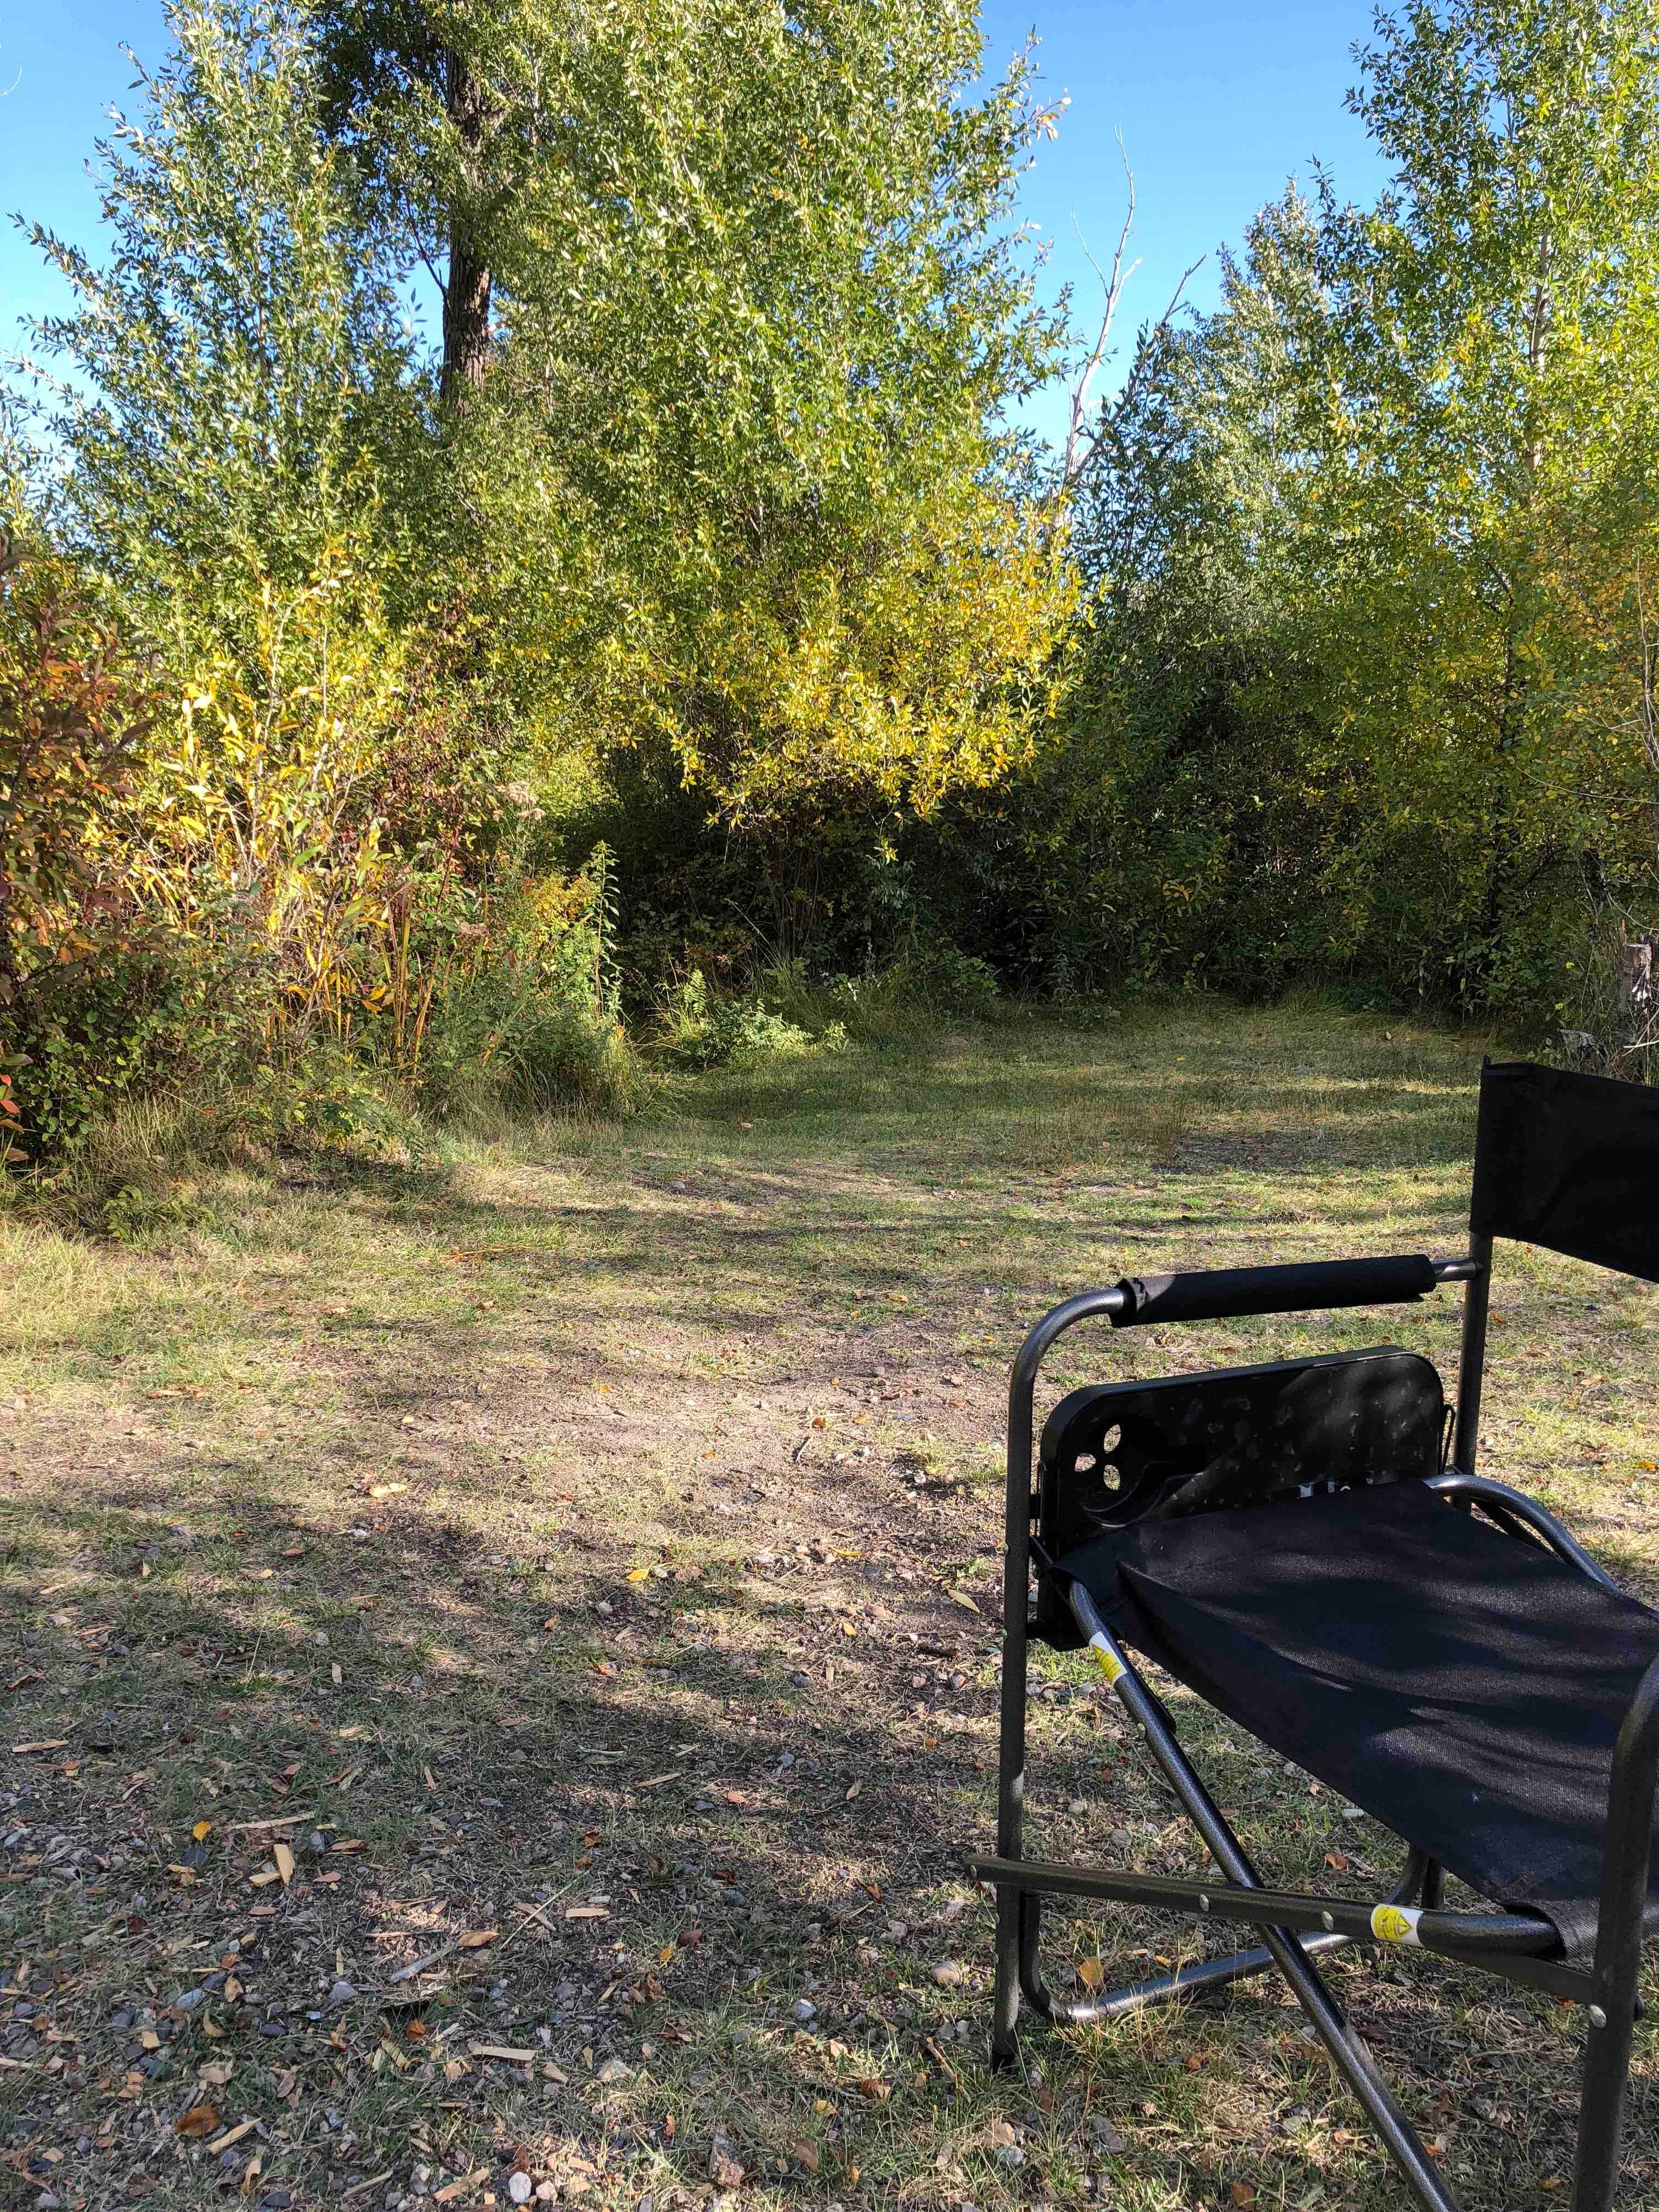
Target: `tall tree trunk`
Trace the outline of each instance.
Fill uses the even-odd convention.
[[[449,222],[447,280],[444,296],[441,386],[443,398],[459,408],[482,386],[488,365],[492,272],[481,256],[473,230],[471,205],[478,187],[478,157],[486,123],[484,90],[464,58],[452,49],[445,57],[445,96],[447,115],[455,129],[461,150],[462,181]]]

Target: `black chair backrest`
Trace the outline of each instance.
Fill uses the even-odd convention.
[[[1470,1219],[1473,1233],[1525,1242],[1649,1280],[1659,1281],[1659,1088],[1528,1064],[1486,1062],[1482,1070]]]

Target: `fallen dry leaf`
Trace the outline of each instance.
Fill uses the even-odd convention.
[[[1097,1957],[1091,1957],[1080,1961],[1077,1969],[1078,1979],[1090,1990],[1097,1990],[1103,1985],[1104,1975],[1103,1962]]]
[[[220,2126],[220,2116],[216,2109],[210,2106],[198,2105],[183,2113],[175,2124],[177,2134],[191,2138],[202,2138],[215,2133]]]
[[[293,1851],[287,1844],[280,1841],[273,1846],[273,1856],[280,1879],[285,1887],[289,1884],[295,1870],[295,1860]]]
[[[434,2192],[433,2202],[441,2204],[451,2203],[486,2179],[491,2169],[485,2166],[440,2188]]]

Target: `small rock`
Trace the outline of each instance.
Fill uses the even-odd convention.
[[[959,1960],[945,1960],[933,1969],[933,1978],[937,1984],[946,1987],[959,1986],[966,1978],[966,1968]]]
[[[329,2001],[331,2005],[343,2004],[355,1999],[357,1995],[355,1986],[348,1980],[340,1978],[334,1981],[330,1990]]]
[[[514,2204],[522,2204],[529,2201],[532,2193],[532,2185],[530,2176],[520,2169],[510,2173],[507,2183],[507,2195]]]
[[[1009,2171],[1018,2171],[1025,2163],[1025,2153],[1019,2145],[1013,2143],[997,2145],[991,2154]]]
[[[621,2058],[613,2057],[604,2063],[598,2071],[595,2078],[601,2084],[615,2083],[629,2079],[633,2069]]]
[[[809,2000],[803,1998],[795,2001],[792,2008],[793,2017],[799,2023],[805,2024],[817,2018],[817,2006]]]
[[[544,2179],[536,2185],[534,2193],[537,2200],[543,2203],[552,2203],[557,2197],[556,2185],[550,2179]]]
[[[790,1674],[789,1680],[791,1686],[799,1689],[806,1689],[811,1686],[811,1679],[806,1672],[797,1669]]]

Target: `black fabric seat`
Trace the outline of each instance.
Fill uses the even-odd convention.
[[[1492,1900],[1549,1917],[1571,1958],[1593,1950],[1613,1744],[1645,1668],[1659,1654],[1659,1613],[1598,1585],[1541,1547],[1473,1517],[1413,1480],[1238,1511],[1145,1521],[1100,1536],[1058,1563],[1087,1589],[1109,1626],[1264,1742],[1348,1797]],[[1650,1887],[1648,1927],[1659,1927],[1659,1892]]]

